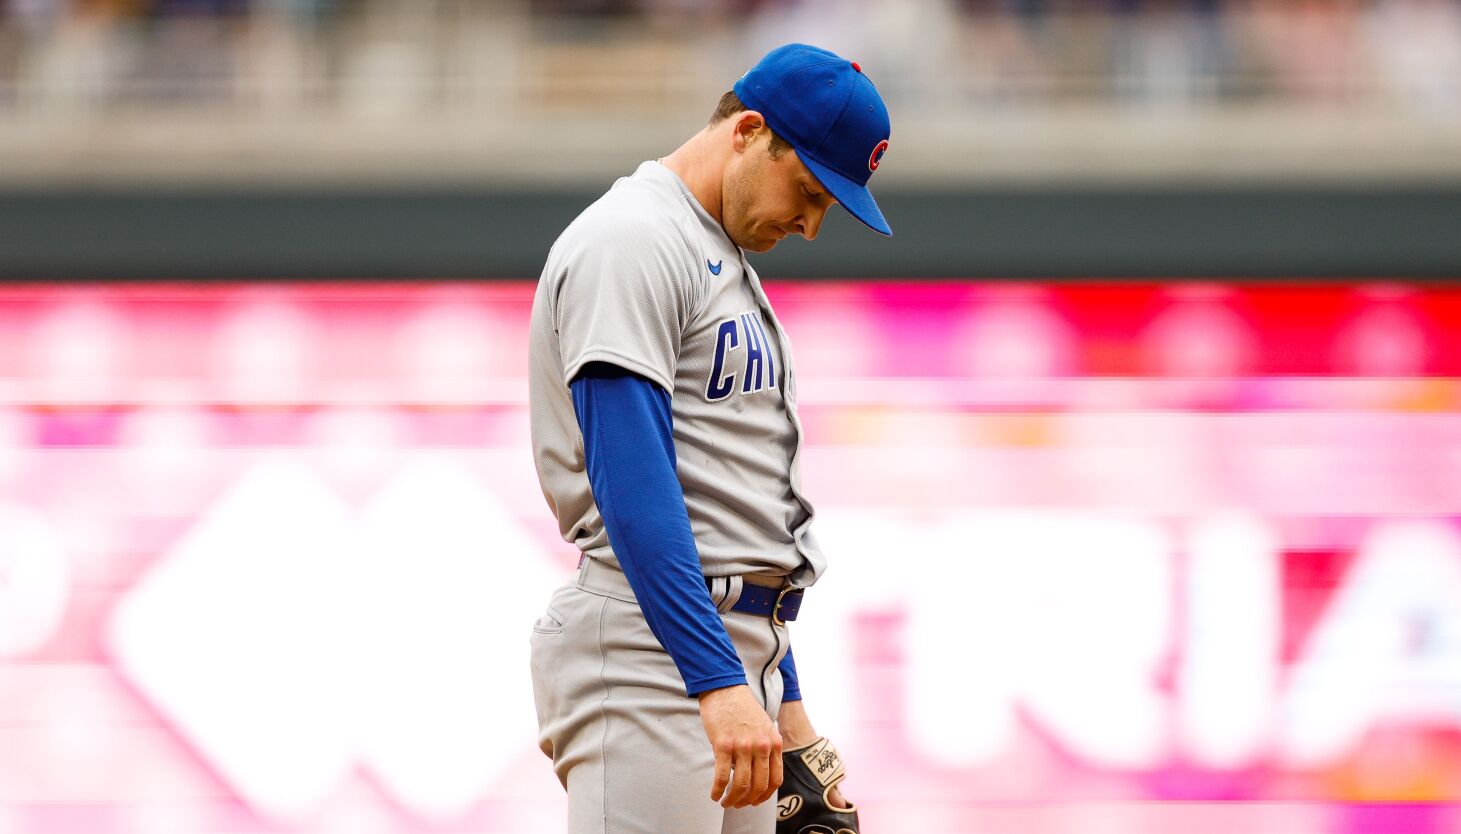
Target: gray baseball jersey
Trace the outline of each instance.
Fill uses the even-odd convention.
[[[638,372],[669,391],[679,478],[704,572],[708,577],[757,572],[789,576],[794,585],[810,586],[826,566],[809,528],[814,509],[800,492],[799,464],[801,427],[795,410],[795,379],[788,341],[744,255],[672,170],[649,160],[620,181],[565,229],[552,248],[536,289],[530,332],[530,416],[535,463],[544,494],[559,522],[561,534],[590,557],[617,564],[592,496],[581,435],[568,383],[587,362],[604,361]]]

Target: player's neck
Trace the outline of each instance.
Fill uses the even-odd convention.
[[[684,182],[692,195],[717,223],[722,223],[722,177],[726,163],[714,152],[718,149],[711,139],[712,133],[707,130],[693,136],[672,153],[659,160]]]

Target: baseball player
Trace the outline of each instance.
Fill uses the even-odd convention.
[[[723,97],[709,125],[661,160],[645,162],[574,219],[552,247],[536,290],[530,332],[530,405],[533,448],[539,480],[564,538],[582,551],[575,579],[555,592],[532,633],[532,672],[541,743],[568,795],[570,833],[688,834],[857,831],[856,809],[838,791],[844,768],[832,743],[818,736],[803,708],[787,626],[827,564],[809,528],[814,510],[801,491],[795,375],[788,341],[744,253],[767,251],[791,233],[813,240],[834,202],[884,236],[892,233],[866,186],[888,146],[889,118],[881,97],[858,65],[816,47],[794,44],[771,51]]]

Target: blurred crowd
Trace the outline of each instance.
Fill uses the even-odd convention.
[[[385,96],[437,105],[507,96],[552,103],[556,90],[592,90],[590,96],[561,96],[571,105],[655,103],[721,86],[763,49],[790,40],[811,40],[857,56],[872,68],[884,93],[911,107],[1001,107],[1075,102],[1181,108],[1260,102],[1400,106],[1432,118],[1461,118],[1461,0],[0,0],[0,109],[109,106],[113,104],[201,99],[235,105],[369,101],[376,88]]]

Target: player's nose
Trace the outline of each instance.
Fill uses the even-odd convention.
[[[806,240],[811,241],[815,240],[817,236],[826,213],[826,209],[815,209],[799,218],[798,227],[799,231]]]

